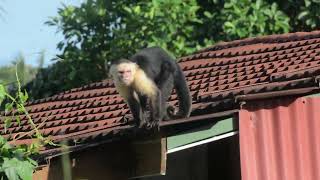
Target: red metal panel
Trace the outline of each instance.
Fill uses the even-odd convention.
[[[247,104],[245,108],[240,111],[240,141],[241,163],[242,180],[320,180],[320,138],[319,134],[320,130],[320,112],[319,108],[320,102],[320,98],[316,97],[312,98],[282,99],[256,102]]]

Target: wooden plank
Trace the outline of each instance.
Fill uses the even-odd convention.
[[[138,178],[152,176],[161,175],[165,175],[166,171],[166,162],[167,158],[166,153],[167,148],[166,147],[166,138],[161,138],[159,137],[154,139],[141,141],[136,141],[132,143],[133,155],[134,160],[132,169],[132,173],[131,178]]]

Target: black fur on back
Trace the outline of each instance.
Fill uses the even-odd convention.
[[[157,47],[149,47],[151,48],[146,48],[140,51],[129,59],[134,62],[138,64],[140,68],[144,70],[148,77],[154,80],[159,87],[166,81],[170,80],[170,78],[173,78],[173,83],[176,90],[177,95],[179,102],[179,112],[175,115],[171,114],[170,116],[173,118],[182,117],[189,117],[190,115],[192,102],[188,86],[183,72],[180,67],[177,63],[174,58],[173,58],[165,51],[161,48]],[[167,93],[163,95],[166,101],[171,94],[172,90],[167,90],[170,94]],[[173,75],[173,77],[170,76]]]

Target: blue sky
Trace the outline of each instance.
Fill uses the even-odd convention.
[[[45,25],[44,22],[48,20],[50,16],[56,16],[58,8],[62,6],[61,3],[68,4],[78,5],[84,0],[28,0],[30,1],[22,0],[0,0],[0,5],[6,12],[1,11],[0,26],[0,66],[8,64],[20,53],[22,53],[26,59],[27,64],[36,65],[38,54],[41,50],[45,50],[46,60],[45,64],[47,65],[51,63],[50,59],[54,57],[58,52],[55,45],[64,38],[61,34],[56,32],[56,28]]]

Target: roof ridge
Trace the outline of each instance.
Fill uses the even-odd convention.
[[[99,81],[95,82],[85,85],[75,88],[70,89],[65,91],[63,91],[57,94],[55,94],[51,96],[44,98],[37,99],[29,101],[25,104],[28,106],[37,104],[42,103],[49,102],[53,100],[59,100],[59,97],[61,97],[68,94],[72,93],[76,93],[77,92],[90,90],[94,89],[101,88],[113,87],[113,83],[111,79],[106,79]]]
[[[220,42],[216,44],[200,50],[192,54],[204,53],[204,52],[220,50],[236,47],[249,45],[261,43],[281,43],[293,41],[306,40],[310,39],[319,38],[320,36],[320,30],[315,30],[317,31],[305,32],[297,32],[281,34],[266,35],[264,36],[251,37],[242,39],[225,42]]]

